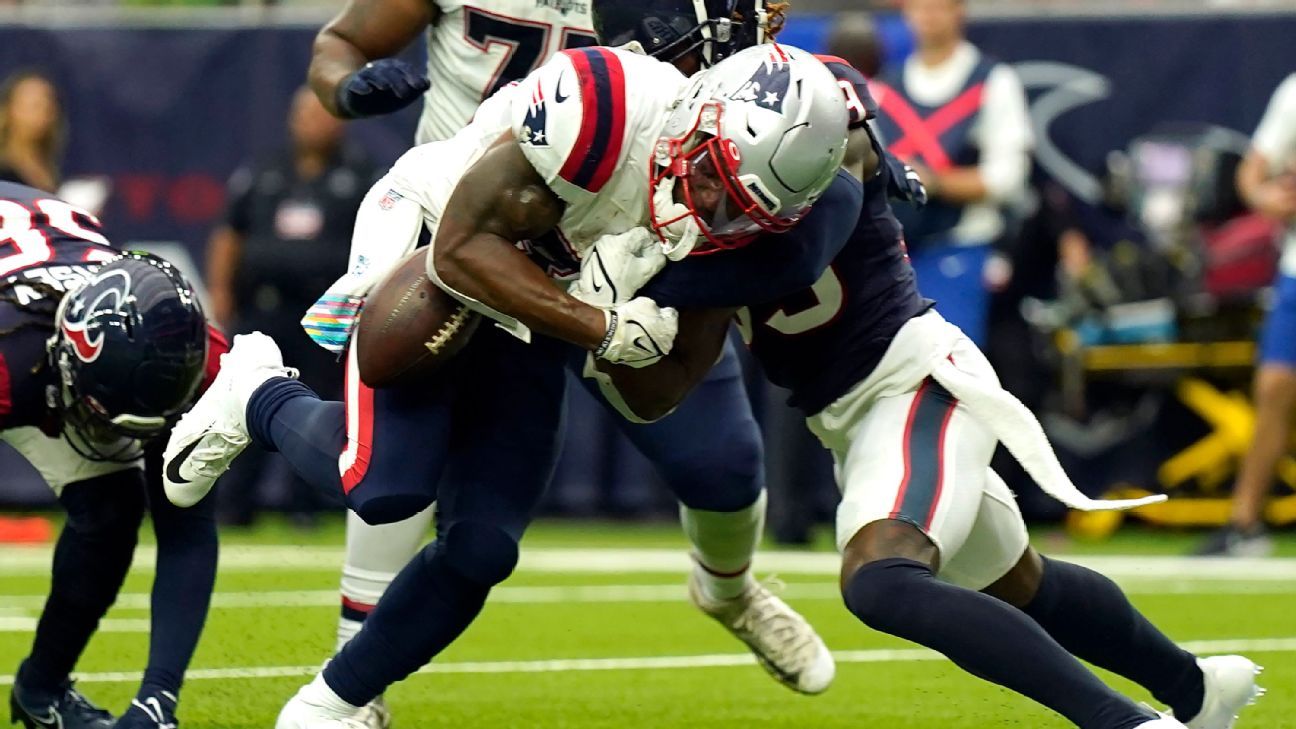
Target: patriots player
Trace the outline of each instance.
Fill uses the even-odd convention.
[[[317,37],[310,72],[311,85],[330,109],[344,117],[358,117],[391,112],[422,97],[424,103],[416,138],[419,144],[449,138],[471,121],[481,101],[509,82],[519,80],[562,49],[590,46],[597,42],[586,0],[351,0]],[[733,349],[727,346],[718,364],[672,416],[651,425],[613,418],[628,438],[652,461],[681,502],[680,515],[696,561],[692,580],[694,601],[710,614],[724,613],[730,625],[743,621],[744,607],[786,609],[751,577],[752,558],[764,527],[763,447]],[[346,560],[342,574],[338,646],[349,640],[397,572],[424,542],[434,513],[429,508],[408,520],[372,527],[353,514],[348,518]],[[728,49],[760,42],[767,21],[764,0],[678,0],[674,2],[625,3],[625,11],[666,21],[659,33],[677,43],[665,60],[678,58],[686,75],[703,63],[721,59]],[[426,75],[393,56],[425,30],[428,53]],[[578,381],[604,403],[590,379],[579,376],[584,354],[576,350],[568,362]],[[569,254],[562,250],[547,263],[558,273],[573,273]],[[705,39],[720,32],[734,36],[728,43],[712,47]]]
[[[190,510],[176,509],[164,496],[157,462],[150,457],[147,478],[141,442],[162,433],[191,401],[204,376],[209,344],[217,355],[225,345],[208,327],[191,287],[169,263],[145,254],[124,254],[110,247],[95,217],[49,194],[11,183],[0,183],[0,238],[7,242],[0,260],[0,437],[27,458],[53,489],[67,517],[54,552],[51,585],[29,654],[20,664],[9,700],[12,720],[30,729],[57,727],[64,729],[174,729],[176,704],[182,679],[204,624],[217,564],[217,538],[211,499]],[[69,676],[99,622],[114,601],[131,564],[139,527],[147,507],[158,545],[152,604],[149,659],[140,688],[127,711],[117,720],[76,691]]]
[[[518,542],[552,469],[561,423],[565,363],[575,345],[603,361],[643,368],[672,351],[676,313],[640,298],[604,310],[577,301],[554,284],[555,261],[570,266],[598,239],[651,224],[674,256],[740,245],[759,230],[787,230],[802,221],[813,202],[827,203],[823,217],[829,225],[853,222],[848,183],[833,185],[844,151],[848,115],[835,79],[823,65],[798,49],[772,46],[735,54],[688,81],[674,67],[632,51],[604,48],[566,50],[518,84],[504,88],[479,108],[471,124],[451,139],[410,150],[373,189],[358,215],[351,271],[327,294],[328,316],[308,321],[326,343],[347,339],[343,321],[373,284],[429,232],[428,274],[441,288],[499,325],[478,328],[465,347],[426,384],[370,390],[352,347],[346,405],[326,402],[287,375],[272,341],[257,335],[237,339],[214,385],[177,427],[167,449],[168,496],[179,505],[197,501],[249,440],[281,452],[304,478],[345,492],[348,506],[368,523],[388,523],[406,518],[438,501],[437,538],[401,570],[359,632],[280,713],[281,729],[361,726],[361,708],[447,647],[473,621],[492,587],[510,574],[517,562]],[[804,691],[823,690],[834,674],[831,656],[803,619],[769,596],[739,607],[744,620],[734,629],[772,674]],[[753,92],[753,82],[773,75],[782,81],[777,102]],[[710,366],[692,372],[694,385]],[[727,318],[709,324],[725,330]]]
[[[1199,659],[1178,647],[1134,608],[1113,581],[1083,567],[1045,558],[1032,549],[1012,495],[988,465],[997,440],[1003,442],[1045,489],[1075,509],[1126,508],[1140,503],[1089,501],[1069,482],[1030,413],[1001,389],[986,359],[958,329],[946,323],[920,294],[886,193],[919,190],[900,181],[907,170],[891,160],[871,171],[871,158],[886,158],[871,138],[874,155],[848,156],[845,167],[865,180],[864,209],[850,235],[837,239],[807,238],[810,247],[764,238],[740,250],[669,264],[645,285],[644,249],[630,236],[602,239],[583,259],[581,279],[572,287],[578,297],[608,307],[624,296],[646,296],[682,311],[678,341],[692,341],[651,367],[635,370],[598,363],[603,388],[632,414],[650,418],[667,411],[687,393],[687,381],[672,374],[713,358],[724,342],[720,336],[691,331],[699,309],[738,316],[745,337],[771,379],[792,392],[792,403],[806,413],[808,425],[835,456],[843,498],[837,517],[842,596],[849,610],[868,626],[936,649],[973,674],[1019,692],[1057,711],[1083,729],[1231,729],[1240,710],[1258,695],[1255,663],[1238,655]],[[1173,715],[1159,716],[1103,685],[1077,657],[1137,682],[1170,707]],[[653,38],[617,17],[618,2],[595,0],[595,18],[604,37],[634,37],[651,52]],[[864,80],[857,72],[850,78],[860,108],[874,111]],[[797,286],[813,271],[823,271],[811,286]],[[856,142],[870,137],[858,116]]]

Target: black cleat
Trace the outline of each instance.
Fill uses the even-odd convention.
[[[10,693],[10,723],[21,723],[25,729],[112,729],[114,722],[111,713],[96,706],[74,689],[72,681],[67,681],[54,693],[28,692],[16,681]]]

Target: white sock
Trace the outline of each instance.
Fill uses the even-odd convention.
[[[681,505],[680,516],[684,530],[692,545],[695,564],[695,574],[705,596],[713,600],[731,600],[742,594],[752,582],[751,569],[752,559],[762,537],[766,507],[766,495],[763,490],[756,501],[748,507],[736,512],[721,512],[692,509]]]
[[[336,649],[340,650],[363,626],[363,616],[376,605],[386,588],[426,540],[435,507],[430,506],[422,512],[408,519],[391,524],[375,526],[366,524],[353,513],[348,513],[346,552],[346,558],[341,577],[340,587],[343,609],[338,621]]]
[[[313,680],[299,691],[299,695],[304,702],[320,709],[331,718],[344,718],[353,716],[360,708],[345,701],[327,684],[322,671],[317,673]]]

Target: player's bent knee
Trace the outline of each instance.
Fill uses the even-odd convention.
[[[903,558],[891,558],[871,562],[861,566],[843,579],[842,595],[847,608],[868,626],[882,632],[897,633],[905,620],[912,600],[924,599],[924,592],[935,578],[929,566],[920,562]]]
[[[488,587],[503,581],[513,572],[518,560],[518,545],[513,536],[496,526],[478,522],[465,521],[453,524],[447,529],[441,540],[440,550],[448,565],[467,580]]]
[[[860,528],[843,548],[842,559],[841,586],[844,592],[851,577],[863,567],[879,561],[897,558],[911,560],[927,566],[934,572],[938,570],[940,561],[939,551],[932,541],[924,532],[908,522],[895,519],[881,519],[869,523]]]
[[[748,508],[758,500],[764,488],[764,454],[759,432],[753,421],[750,428],[735,428],[721,442],[709,444],[707,448],[696,451],[694,456],[670,469],[679,475],[669,479],[678,499],[688,508],[719,512],[734,512]]]
[[[68,515],[65,527],[83,539],[126,546],[133,549],[144,514],[145,504],[142,476],[139,471],[132,469],[66,485],[59,498]]]

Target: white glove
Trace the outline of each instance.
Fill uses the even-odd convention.
[[[671,307],[662,308],[649,298],[640,297],[604,311],[607,322],[606,335],[594,355],[613,363],[639,368],[653,364],[671,352],[678,327],[678,312]]]
[[[609,308],[630,300],[636,292],[667,264],[667,259],[663,246],[652,232],[641,226],[623,233],[601,237],[583,256],[579,278],[568,291],[571,296],[595,307]]]

